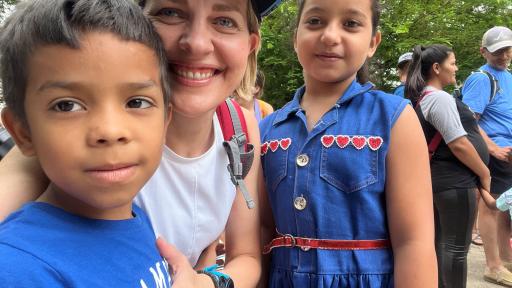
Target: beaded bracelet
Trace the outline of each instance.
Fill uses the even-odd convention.
[[[207,267],[202,270],[201,270],[196,273],[203,274],[204,274],[208,276],[212,279],[215,288],[234,288],[234,284],[233,280],[229,277],[229,275],[222,273],[216,270],[218,266],[217,264]]]

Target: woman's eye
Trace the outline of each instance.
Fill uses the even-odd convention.
[[[52,110],[54,110],[58,112],[74,112],[78,111],[85,110],[83,106],[80,104],[70,100],[63,100],[56,103],[52,106]]]
[[[157,16],[172,17],[176,17],[180,14],[176,11],[178,10],[167,8],[166,8],[159,10],[156,14]]]
[[[235,22],[231,19],[223,17],[221,18],[217,18],[215,21],[216,24],[226,28],[232,28],[236,27],[236,26]]]
[[[146,109],[154,106],[151,102],[145,99],[137,98],[136,98],[128,101],[127,106],[127,108],[132,109]]]

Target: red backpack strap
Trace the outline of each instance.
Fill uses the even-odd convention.
[[[223,134],[225,142],[226,141],[230,140],[235,133],[235,127],[237,123],[232,119],[235,118],[231,116],[231,112],[228,105],[228,100],[231,105],[235,108],[239,121],[238,121],[241,126],[242,132],[244,132],[247,138],[247,142],[249,142],[249,135],[244,115],[240,105],[233,99],[228,98],[217,107],[216,111],[220,124]]]
[[[223,134],[224,141],[223,146],[227,154],[229,162],[227,168],[232,182],[240,191],[246,201],[247,205],[250,209],[254,207],[254,203],[243,180],[251,168],[254,156],[254,148],[252,144],[248,143],[248,135],[246,122],[240,105],[231,99],[228,99],[218,107],[216,111]]]
[[[435,134],[428,144],[429,160],[431,160],[435,152],[440,144],[442,139],[442,135],[437,130]],[[416,105],[415,109],[419,107],[420,103],[425,97],[433,92],[432,90],[431,90],[423,92],[416,104]]]

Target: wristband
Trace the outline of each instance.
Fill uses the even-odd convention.
[[[201,270],[196,273],[203,274],[204,274],[208,276],[212,279],[215,288],[234,288],[234,283],[232,279],[231,279],[229,275],[222,273],[216,270],[218,266],[217,264],[207,267],[202,270]]]

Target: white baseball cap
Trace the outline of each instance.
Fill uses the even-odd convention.
[[[482,47],[486,48],[490,52],[492,53],[500,49],[507,47],[512,47],[512,30],[506,27],[500,26],[495,26],[487,31],[483,36],[482,43]]]
[[[411,61],[412,59],[413,53],[411,52],[407,52],[403,54],[399,57],[397,65],[399,65],[403,62],[407,61]]]

